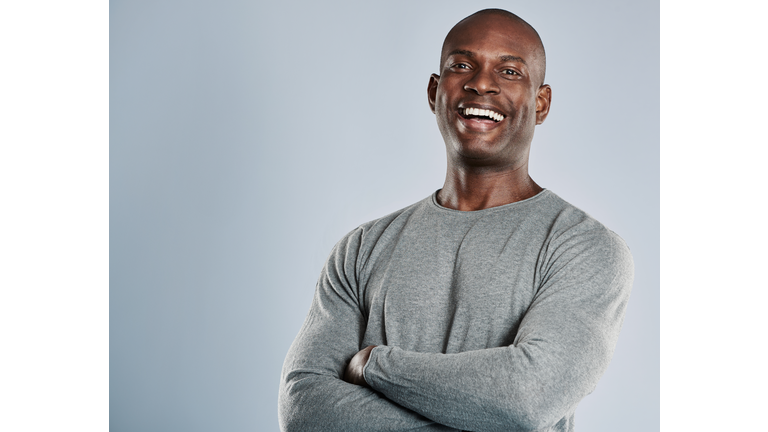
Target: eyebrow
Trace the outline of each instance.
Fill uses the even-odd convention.
[[[510,55],[503,55],[498,58],[503,61],[512,61],[519,62],[527,66],[527,64],[524,59],[518,56]],[[474,53],[471,51],[459,49],[450,52],[447,56],[458,55],[464,55],[471,58],[474,58]]]
[[[519,62],[525,65],[527,65],[527,64],[524,59],[518,56],[510,55],[504,55],[499,58],[503,61],[514,61]]]
[[[457,54],[466,56],[472,58],[474,57],[474,53],[468,50],[456,49],[447,54],[449,55],[448,56],[456,55]]]

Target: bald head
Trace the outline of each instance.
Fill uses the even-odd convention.
[[[502,9],[483,9],[463,19],[450,30],[444,41],[441,52],[440,65],[442,69],[447,53],[447,47],[460,45],[464,32],[481,31],[490,27],[490,23],[497,24],[494,28],[504,28],[507,33],[522,45],[530,46],[534,53],[531,66],[536,72],[536,80],[541,86],[544,82],[546,67],[546,56],[543,44],[539,35],[533,27],[517,15]]]

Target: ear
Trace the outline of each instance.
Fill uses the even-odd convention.
[[[538,90],[537,96],[536,111],[536,125],[542,124],[547,117],[549,112],[551,101],[551,89],[549,85],[543,84]]]
[[[428,86],[428,101],[432,112],[435,113],[436,94],[440,76],[436,74],[431,74]]]

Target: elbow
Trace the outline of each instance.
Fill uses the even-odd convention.
[[[284,417],[283,418],[282,413],[279,417],[278,421],[279,425],[279,430],[282,432],[290,432],[297,431],[299,430],[297,424],[296,426],[296,422],[292,422],[291,420]]]
[[[281,417],[280,416],[279,423],[279,427],[281,432],[305,432],[313,429],[303,422],[298,421]]]
[[[316,386],[315,377],[311,374],[302,377],[301,373],[292,373],[286,375],[279,386],[278,401],[278,424],[281,432],[309,432],[321,430],[323,423],[317,419],[323,415],[317,410],[321,408],[314,402],[317,398],[317,392],[313,391]]]
[[[525,413],[519,413],[512,418],[509,418],[508,425],[513,426],[514,430],[522,432],[533,432],[545,430],[549,430],[563,418],[554,419],[548,415],[543,415],[539,412],[527,412]]]
[[[278,399],[278,416],[279,430],[282,432],[288,432],[297,430],[296,422],[291,414],[290,403],[281,382]]]
[[[523,404],[519,403],[509,404],[514,406],[506,406],[501,417],[505,419],[505,429],[510,429],[523,432],[532,432],[544,430],[549,430],[568,416],[569,410],[564,408],[558,404],[553,402],[533,397]]]
[[[302,414],[296,401],[296,395],[293,388],[293,382],[288,382],[288,379],[281,382],[278,395],[278,418],[279,428],[281,432],[298,432],[303,430],[306,425],[302,425]]]
[[[517,428],[516,430],[527,432],[532,432],[544,430],[549,430],[558,420],[552,421],[548,418],[546,418],[538,413],[526,413],[515,418],[513,422]]]
[[[300,422],[294,420],[289,417],[285,417],[281,415],[279,417],[279,427],[281,432],[299,432],[306,429],[303,428]]]
[[[278,418],[279,428],[281,432],[299,432],[309,430],[302,420],[302,415],[297,405],[291,401],[289,396],[284,393],[281,388],[278,400]]]

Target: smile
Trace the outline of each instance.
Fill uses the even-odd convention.
[[[505,116],[492,110],[475,108],[460,108],[459,112],[462,117],[469,118],[487,118],[499,123],[501,121],[505,118]]]

